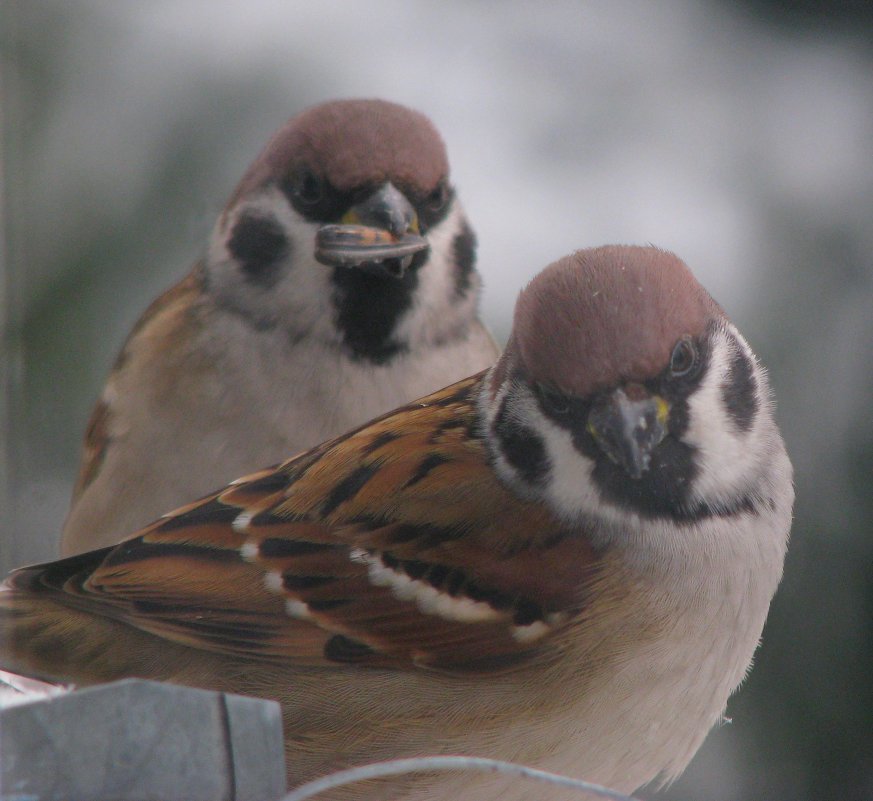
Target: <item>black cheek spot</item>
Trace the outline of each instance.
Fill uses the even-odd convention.
[[[455,295],[457,299],[463,298],[470,289],[473,275],[475,268],[477,240],[475,234],[465,219],[461,230],[454,238],[452,248],[454,257],[455,273]]]
[[[748,432],[751,428],[758,410],[757,388],[751,360],[740,346],[736,343],[734,354],[728,367],[728,371],[721,388],[722,395],[727,413],[740,432]]]
[[[508,398],[504,398],[493,425],[493,430],[503,455],[528,484],[541,484],[545,479],[549,470],[549,462],[543,441],[534,430],[512,419],[508,412]]]
[[[228,247],[231,253],[238,261],[246,280],[267,289],[274,287],[280,277],[280,262],[286,259],[290,253],[290,243],[278,221],[271,217],[257,216],[253,214],[243,214],[236,222],[228,242]]]

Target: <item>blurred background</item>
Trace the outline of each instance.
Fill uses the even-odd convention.
[[[674,801],[873,800],[873,295],[873,3],[684,0],[531,3],[375,0],[369,3],[171,0],[149,2],[0,0],[0,214],[0,568],[54,557],[88,412],[128,328],[155,294],[182,276],[201,253],[215,217],[238,178],[273,130],[299,109],[331,97],[380,96],[418,108],[430,116],[447,140],[455,181],[479,235],[484,317],[500,338],[505,337],[516,292],[543,265],[579,247],[615,242],[658,244],[682,256],[743,330],[771,371],[782,425],[797,472],[796,522],[784,582],[774,603],[755,670],[727,710],[732,722],[715,731],[681,780],[650,797]]]

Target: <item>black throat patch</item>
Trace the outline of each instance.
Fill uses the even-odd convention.
[[[402,277],[374,275],[358,268],[338,267],[334,269],[332,280],[334,288],[333,297],[336,313],[336,322],[345,344],[353,358],[379,365],[384,364],[408,350],[408,344],[396,338],[396,329],[401,319],[411,306],[419,281],[419,271],[427,260],[429,252],[423,251],[414,256],[410,266]]]

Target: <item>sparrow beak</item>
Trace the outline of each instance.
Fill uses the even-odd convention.
[[[652,452],[666,435],[669,404],[660,396],[650,394],[641,384],[629,384],[597,400],[590,411],[588,419],[588,429],[601,449],[610,460],[624,468],[631,478],[638,480],[649,467]]]
[[[347,212],[339,224],[321,226],[316,235],[316,259],[326,265],[358,268],[374,274],[401,278],[409,267],[415,254],[429,247],[427,240],[420,235],[417,214],[408,199],[389,182]]]

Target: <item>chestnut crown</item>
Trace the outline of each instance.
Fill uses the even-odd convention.
[[[298,181],[301,173],[308,172],[327,182],[334,190],[344,193],[363,187],[376,187],[390,180],[402,190],[423,198],[436,190],[447,180],[449,168],[445,145],[434,125],[421,113],[391,102],[375,99],[354,99],[327,102],[310,108],[296,115],[277,131],[243,177],[229,205],[240,197],[270,182],[291,183]]]
[[[680,259],[673,254],[653,247],[609,246],[578,251],[554,263],[535,277],[521,293],[516,306],[512,339],[508,350],[534,381],[545,383],[567,394],[583,397],[626,381],[644,382],[657,376],[669,363],[674,346],[684,336],[698,338],[714,320],[723,319],[723,312]]]

